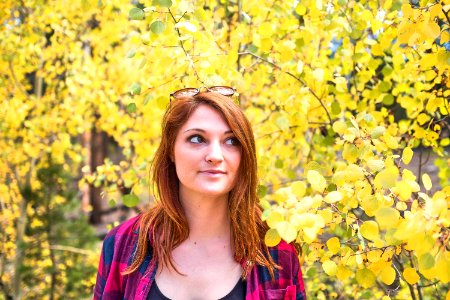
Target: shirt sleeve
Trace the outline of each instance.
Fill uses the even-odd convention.
[[[104,238],[99,264],[97,275],[96,282],[94,289],[94,295],[93,300],[99,300],[103,298],[104,294],[109,291],[106,289],[111,289],[111,287],[106,285],[109,275],[113,261],[114,254],[115,234],[115,230],[113,230]]]

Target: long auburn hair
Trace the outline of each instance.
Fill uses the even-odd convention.
[[[151,175],[154,186],[156,202],[154,206],[142,214],[140,221],[140,225],[137,248],[132,263],[123,274],[129,274],[137,270],[144,260],[150,244],[153,248],[153,259],[161,263],[163,267],[169,266],[178,272],[174,264],[171,254],[173,250],[189,237],[189,226],[180,201],[178,188],[179,182],[176,174],[175,165],[172,160],[175,141],[179,130],[197,108],[201,105],[207,105],[218,111],[223,117],[241,146],[241,159],[239,169],[234,188],[229,192],[228,205],[235,258],[243,267],[242,277],[245,278],[254,263],[267,267],[272,277],[275,268],[279,268],[272,259],[267,248],[264,243],[264,236],[268,228],[265,222],[261,220],[261,211],[257,194],[257,165],[254,136],[250,123],[239,106],[230,98],[214,92],[203,92],[193,96],[177,99],[171,102],[163,118],[161,142],[152,163]]]

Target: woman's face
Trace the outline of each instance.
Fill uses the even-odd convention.
[[[207,105],[201,105],[195,110],[187,121],[180,129],[177,135],[174,146],[174,154],[173,159],[176,167],[176,171],[180,184],[180,195],[187,197],[191,195],[213,197],[219,197],[228,194],[234,186],[238,171],[241,157],[241,147],[238,141],[234,136],[225,120],[219,112]]]

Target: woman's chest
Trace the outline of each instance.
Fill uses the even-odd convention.
[[[241,266],[230,257],[219,253],[212,257],[205,257],[200,255],[184,256],[178,256],[174,255],[174,262],[177,270],[159,267],[156,275],[155,280],[162,294],[171,299],[219,299],[227,295],[235,287],[241,276],[242,272]]]

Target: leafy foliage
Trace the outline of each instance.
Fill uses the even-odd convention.
[[[30,2],[29,7],[8,1],[1,5],[12,14],[1,19],[8,25],[2,28],[1,94],[8,104],[1,107],[1,177],[7,183],[0,186],[3,220],[6,230],[2,237],[6,244],[2,262],[19,258],[14,246],[22,219],[31,225],[33,213],[29,212],[21,219],[25,199],[37,199],[42,185],[38,172],[56,164],[76,176],[84,158],[77,136],[95,127],[108,134],[122,150],[123,162],[108,161],[94,171],[85,166],[80,186],[89,183],[103,188],[111,206],[122,202],[132,207],[147,188],[147,164],[158,143],[159,120],[169,101],[167,94],[182,87],[225,84],[237,87],[239,102],[253,123],[257,142],[261,185],[258,191],[269,228],[265,241],[270,246],[282,240],[300,243],[308,295],[318,299],[333,298],[383,299],[396,298],[449,297],[448,287],[450,267],[449,109],[450,84],[449,75],[449,5],[443,2],[421,0],[409,3],[397,0],[371,1],[340,0],[324,1],[150,1],[134,5],[118,0],[93,5],[86,1],[66,7]],[[436,155],[439,183],[424,171],[426,152]],[[10,286],[13,272],[2,267],[1,281]],[[28,83],[30,75],[45,80],[38,90]],[[130,189],[132,194],[121,199],[117,192],[121,186]],[[50,269],[38,265],[40,273],[51,274]]]

